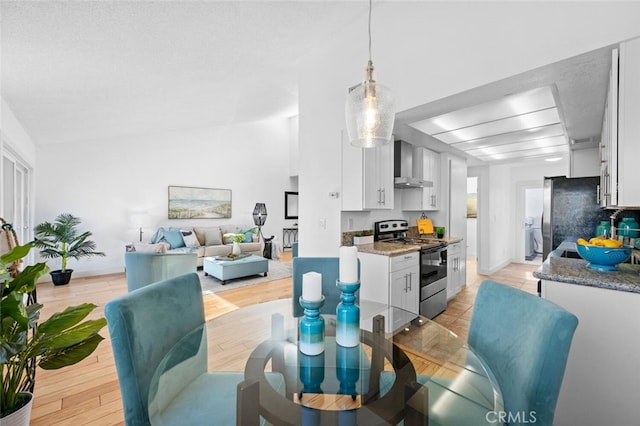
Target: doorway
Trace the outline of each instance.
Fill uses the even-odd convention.
[[[5,145],[3,146],[1,171],[1,184],[0,188],[2,203],[0,211],[0,216],[12,225],[17,234],[18,240],[22,245],[31,239],[30,230],[30,199],[31,177],[31,169],[16,155],[9,151]]]
[[[478,252],[478,228],[477,224],[478,208],[478,176],[467,177],[467,231],[466,235],[467,247],[467,259],[477,260]]]
[[[517,239],[519,246],[517,251],[519,262],[526,263],[542,264],[542,230],[543,190],[539,183],[529,184],[520,185],[519,198],[523,200],[522,209],[518,209],[519,220],[518,221],[521,225],[519,232],[522,238]]]

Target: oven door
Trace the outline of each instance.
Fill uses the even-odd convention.
[[[439,248],[435,248],[423,249],[421,252],[421,287],[442,279],[447,277],[447,254],[446,247],[441,247]]]

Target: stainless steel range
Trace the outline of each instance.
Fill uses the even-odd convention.
[[[446,242],[431,238],[407,238],[408,224],[407,220],[387,220],[374,223],[374,241],[399,243],[420,246],[420,315],[431,319],[446,309],[447,301],[447,246]]]

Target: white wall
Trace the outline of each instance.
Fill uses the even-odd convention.
[[[226,223],[253,225],[252,212],[256,202],[266,202],[268,217],[262,233],[267,236],[276,234],[281,242],[282,227],[291,225],[293,221],[284,221],[284,191],[297,189],[290,187],[289,168],[289,121],[284,119],[242,125],[147,135],[120,140],[40,146],[37,153],[39,167],[37,193],[36,223],[46,220],[53,220],[59,213],[68,212],[80,217],[83,221],[81,227],[92,231],[99,250],[106,252],[108,257],[84,259],[70,265],[80,276],[123,271],[125,242],[138,240],[138,232],[129,222],[130,213],[139,209],[150,212],[152,226],[144,231],[146,241],[157,226],[213,225]],[[223,220],[167,220],[167,189],[169,185],[232,189],[232,218]]]
[[[25,162],[31,166],[35,166],[36,154],[36,148],[27,132],[15,116],[10,107],[3,98],[0,98],[0,128],[2,132],[2,140]]]
[[[373,60],[376,67],[376,80],[390,87],[395,95],[397,110],[400,111],[626,39],[640,35],[640,3],[582,2],[544,3],[459,2],[389,3],[376,4],[373,13]],[[305,255],[337,255],[341,227],[340,200],[329,200],[327,192],[340,190],[340,138],[344,123],[344,102],[348,87],[363,80],[367,57],[366,16],[348,27],[324,48],[312,52],[300,62],[300,213],[300,254]],[[499,238],[497,253],[492,253],[490,263],[496,265],[509,258],[511,244]],[[494,224],[504,225],[502,214],[495,212]],[[318,226],[320,219],[326,219],[326,229]],[[491,173],[494,179],[509,173]]]

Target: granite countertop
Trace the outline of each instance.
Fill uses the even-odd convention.
[[[550,253],[548,257],[539,269],[533,272],[534,277],[541,279],[572,284],[581,285],[636,293],[640,293],[640,265],[624,263],[618,265],[618,270],[614,271],[604,271],[591,268],[587,266],[588,261],[581,259],[577,259],[564,257],[560,257],[560,253],[565,250],[575,250],[575,243],[566,241],[561,244],[557,249]]]
[[[422,247],[418,245],[388,242],[375,242],[371,244],[363,244],[357,246],[359,252],[366,253],[389,256],[396,256],[412,252],[419,251]],[[421,236],[436,242],[443,242],[447,244],[454,244],[462,241],[464,239],[457,237],[448,237],[440,239],[429,236]]]
[[[441,239],[436,239],[436,240],[445,242],[448,244],[454,244],[463,241],[463,238],[459,237],[445,237]]]
[[[391,256],[396,256],[412,252],[420,251],[421,246],[417,245],[413,245],[400,243],[384,242],[373,242],[375,243],[358,245],[358,251],[363,253],[367,253],[380,255]]]

